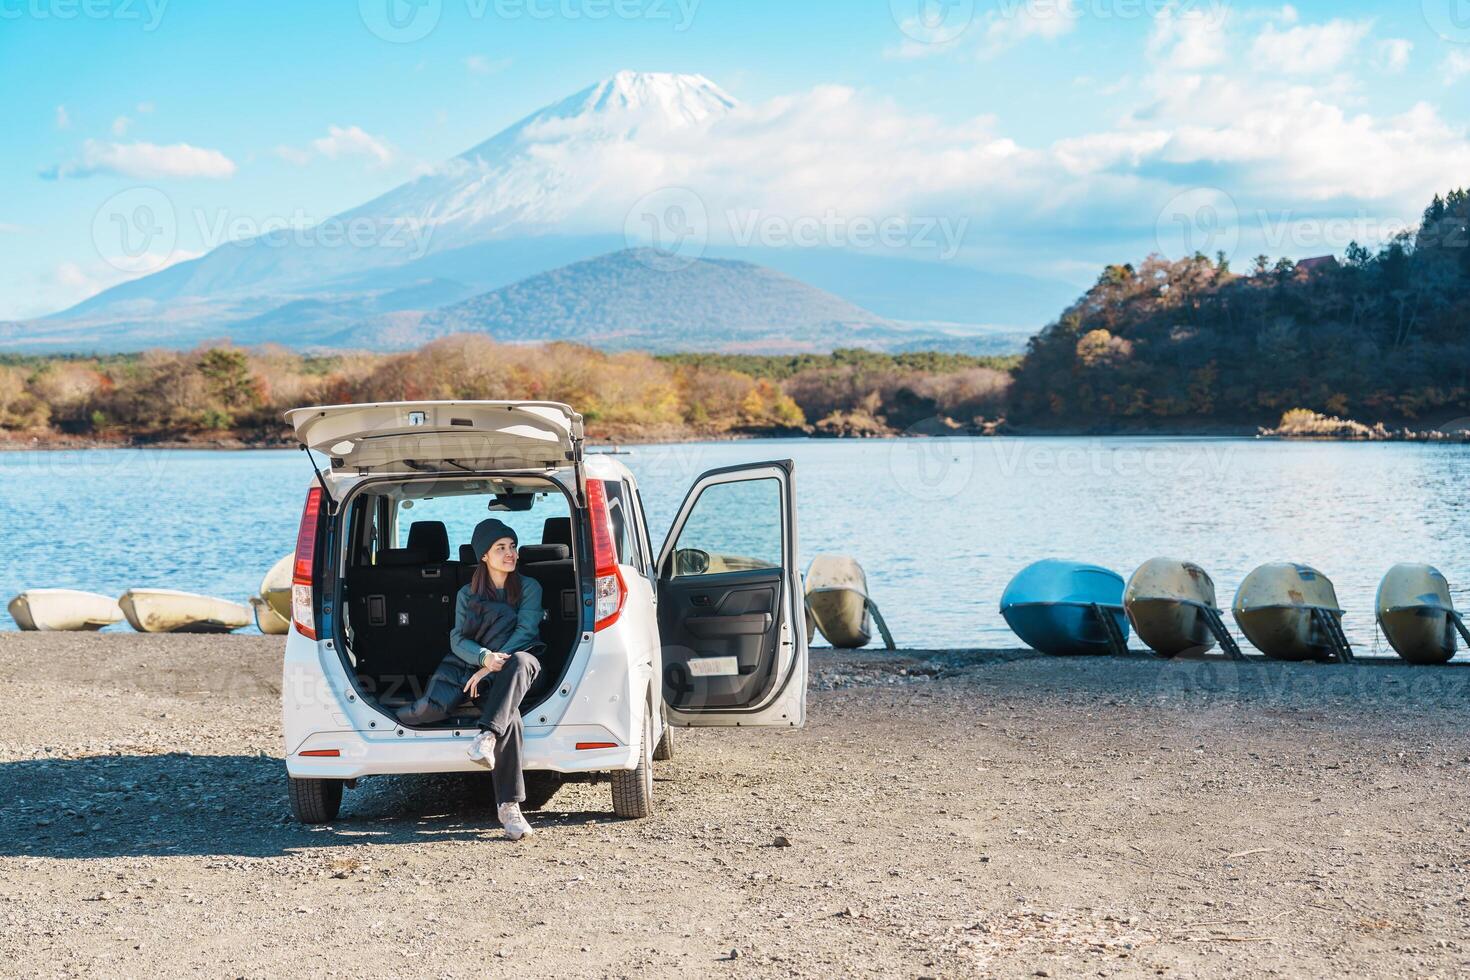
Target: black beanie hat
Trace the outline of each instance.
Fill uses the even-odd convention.
[[[487,551],[501,538],[510,538],[518,548],[518,537],[515,531],[499,519],[489,518],[479,523],[474,530],[472,537],[472,546],[477,562],[482,561]]]

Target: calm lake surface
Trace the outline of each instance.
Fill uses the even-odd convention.
[[[821,551],[853,554],[867,569],[871,591],[902,647],[998,647],[1019,645],[998,614],[999,597],[1014,572],[1043,556],[1086,560],[1128,574],[1147,557],[1166,555],[1194,560],[1211,572],[1225,606],[1248,571],[1264,561],[1291,560],[1312,564],[1333,579],[1348,615],[1345,629],[1361,655],[1392,654],[1375,629],[1372,602],[1380,577],[1395,561],[1428,561],[1447,574],[1459,606],[1470,607],[1470,554],[1465,531],[1470,512],[1470,447],[1398,444],[1280,443],[1249,440],[1128,437],[871,440],[867,441],[781,440],[629,447],[621,459],[639,476],[657,545],[689,485],[702,470],[741,462],[788,457],[797,461],[801,565]],[[30,587],[65,587],[115,594],[134,586],[170,587],[245,601],[271,563],[293,548],[300,507],[312,472],[300,451],[101,450],[0,453],[0,494],[4,531],[0,544],[0,599]],[[0,627],[15,628],[1,611]]]

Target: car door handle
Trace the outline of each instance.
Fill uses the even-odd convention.
[[[712,600],[710,596],[706,594],[697,594],[690,597],[691,604],[697,607],[708,607],[712,604]]]

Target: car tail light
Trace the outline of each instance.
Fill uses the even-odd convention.
[[[601,630],[614,624],[619,617],[625,602],[627,590],[616,560],[604,480],[588,480],[587,485],[587,497],[591,528],[595,574],[594,598],[595,606],[595,630]]]
[[[608,749],[620,747],[617,742],[578,742],[575,746],[577,751]]]
[[[313,486],[309,490],[302,516],[297,539],[293,571],[292,600],[292,615],[295,626],[305,637],[317,639],[314,609],[314,585],[315,549],[323,492],[321,486]]]
[[[329,758],[340,758],[340,749],[319,749],[317,750],[305,750],[297,754],[302,757]]]

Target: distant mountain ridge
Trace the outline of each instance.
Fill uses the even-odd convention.
[[[740,104],[703,75],[620,72],[522,119],[429,172],[332,219],[336,225],[382,229],[372,244],[325,246],[287,231],[220,246],[198,258],[111,288],[61,313],[37,320],[0,326],[0,350],[123,350],[189,346],[224,336],[243,344],[270,342],[317,348],[348,338],[396,338],[405,348],[422,341],[411,329],[440,330],[445,323],[489,320],[506,330],[507,313],[451,309],[474,298],[534,280],[499,300],[539,318],[518,332],[550,331],[557,300],[544,287],[565,280],[536,278],[629,247],[623,226],[638,192],[621,177],[628,159],[669,136],[697,146],[700,127],[716,126]],[[1014,347],[1017,328],[1037,328],[1075,297],[1077,290],[1064,283],[967,268],[961,264],[826,248],[740,248],[711,244],[700,253],[703,260],[754,263],[829,295],[819,302],[804,292],[793,322],[812,325],[816,311],[830,305],[836,322],[870,324],[863,341],[888,348],[911,341],[901,323],[1009,326]],[[739,288],[724,283],[756,307],[750,312],[696,301],[685,289],[677,302],[693,308],[708,306],[705,331],[740,349],[769,336],[775,299],[760,299],[753,284],[777,281],[748,270]],[[587,342],[612,342],[607,325],[627,321],[580,296],[574,306],[596,316],[579,327],[573,317],[555,328]],[[685,279],[645,280],[643,288],[681,290]],[[995,343],[995,332],[961,327],[954,333],[984,335],[982,350]],[[672,297],[641,302],[644,312],[678,305]],[[742,325],[756,328],[756,336],[740,336]],[[794,296],[787,281],[776,295]],[[699,267],[713,285],[712,267]]]

